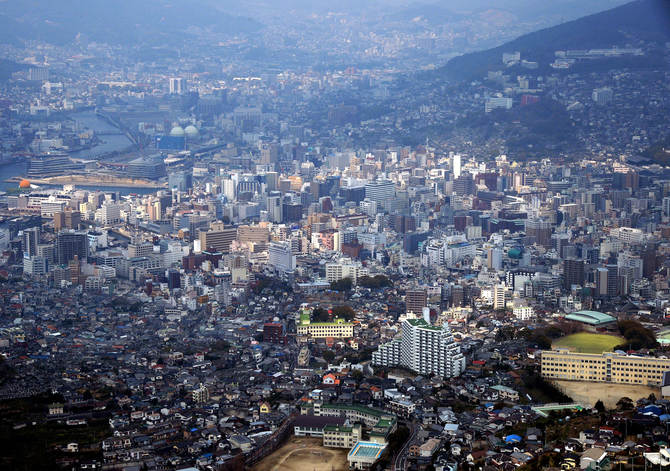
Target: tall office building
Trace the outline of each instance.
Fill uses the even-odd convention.
[[[286,223],[297,222],[302,219],[302,205],[295,203],[284,203],[282,206],[282,222]]]
[[[585,281],[584,274],[584,261],[580,259],[573,259],[564,259],[563,276],[563,290],[570,290],[572,285],[576,285],[583,286]]]
[[[281,195],[276,195],[274,196],[269,196],[267,205],[268,217],[268,221],[274,223],[282,223],[282,210]]]
[[[32,256],[28,258],[24,258],[23,268],[23,272],[28,275],[35,276],[46,275],[49,271],[49,261],[44,257]]]
[[[396,194],[395,183],[389,180],[377,180],[366,183],[365,188],[365,193],[364,198],[376,202],[381,206],[385,205],[390,201],[394,200]]]
[[[277,147],[271,146],[273,147],[269,147],[261,149],[261,165],[276,164],[278,157],[278,151]]]
[[[310,183],[310,191],[313,196],[315,201],[317,201],[323,197],[330,196],[330,186],[329,182],[322,180],[315,180]]]
[[[607,296],[613,297],[619,295],[619,277],[618,266],[615,264],[609,264],[605,266],[608,271],[607,286]]]
[[[402,338],[379,346],[378,351],[373,353],[373,364],[377,366],[403,366],[422,375],[433,375],[443,378],[451,378],[459,376],[465,369],[465,359],[456,342],[447,323],[440,327],[431,325],[423,319],[406,319],[402,325]]]
[[[181,288],[181,281],[180,272],[175,269],[170,269],[166,272],[166,276],[168,281],[168,287],[170,291]]]
[[[169,174],[168,179],[168,189],[172,190],[173,188],[177,188],[178,191],[184,192],[192,187],[192,173],[189,171],[180,171]]]
[[[453,191],[459,196],[474,195],[476,191],[476,187],[475,182],[471,174],[467,173],[460,176],[453,181]]]
[[[653,281],[653,276],[657,269],[658,263],[657,251],[655,245],[649,245],[639,252],[643,262],[643,271],[642,276],[650,281]]]
[[[212,248],[219,252],[224,253],[230,252],[230,247],[233,241],[237,239],[237,228],[221,229],[216,228],[208,231],[200,231],[199,238],[202,250],[207,250]]]
[[[339,196],[345,199],[346,202],[352,202],[359,203],[366,199],[366,186],[360,186],[358,187],[341,187],[339,190]],[[381,204],[374,200],[374,202],[381,206]]]
[[[233,180],[228,178],[223,180],[222,181],[222,192],[228,200],[228,202],[234,202],[236,195],[236,182]]]
[[[466,305],[467,303],[466,295],[466,291],[464,287],[460,285],[453,285],[451,295],[451,306],[456,307],[461,307]]]
[[[86,261],[88,253],[88,241],[86,232],[82,231],[66,230],[58,233],[56,241],[56,257],[58,264],[66,264],[75,259],[75,255],[81,261]]]
[[[279,187],[279,174],[276,172],[267,172],[266,175],[266,189],[268,193],[275,191],[278,191]]]
[[[501,270],[502,268],[503,256],[502,249],[498,248],[491,248],[493,247],[487,249],[487,268],[490,270]]]
[[[270,238],[270,232],[268,227],[264,225],[258,225],[254,226],[248,225],[243,225],[238,227],[238,243],[253,243],[258,250],[262,251],[266,249]]]

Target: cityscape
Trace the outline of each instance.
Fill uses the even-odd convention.
[[[476,0],[340,2],[201,0],[189,5],[72,0],[60,6],[10,0],[0,3],[0,448],[1,470],[203,471],[432,471],[628,471],[670,468],[670,4],[660,0],[552,0],[545,2]]]

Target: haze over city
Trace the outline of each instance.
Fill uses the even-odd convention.
[[[669,470],[670,413],[670,5],[663,0],[440,1],[200,0],[189,2],[73,0],[58,2],[3,0],[0,4],[0,464],[1,470],[374,471],[600,471]]]

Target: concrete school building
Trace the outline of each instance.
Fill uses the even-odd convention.
[[[338,404],[331,404],[320,401],[304,402],[300,407],[300,415],[296,420],[296,424],[302,423],[304,417],[309,416],[313,418],[326,418],[318,424],[322,427],[318,434],[315,429],[305,435],[326,437],[323,428],[327,425],[344,425],[345,421],[351,424],[361,423],[365,429],[370,430],[369,441],[379,443],[386,443],[389,437],[397,428],[398,423],[397,416],[392,413],[360,405]],[[302,434],[307,431],[300,430],[296,427],[295,435]]]
[[[297,323],[297,333],[298,337],[307,338],[324,338],[328,337],[339,338],[351,338],[354,334],[354,324],[351,322],[347,322],[343,319],[336,319],[332,322],[316,323],[311,321],[309,311],[304,310],[299,316]]]
[[[661,387],[664,372],[670,370],[670,359],[632,355],[613,352],[607,352],[600,354],[576,353],[567,348],[557,348],[550,351],[543,351],[541,361],[541,373],[543,378],[559,380],[589,381]]]

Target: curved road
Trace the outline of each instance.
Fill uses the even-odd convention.
[[[409,421],[399,421],[399,424],[405,425],[406,427],[410,429],[412,433],[396,456],[393,466],[393,471],[405,471],[407,464],[407,456],[408,448],[412,442],[415,438],[421,427]]]

